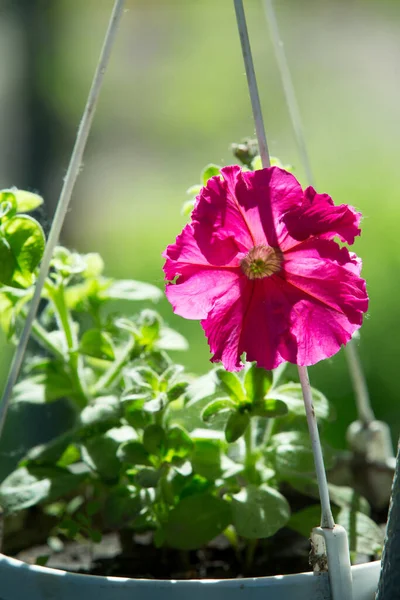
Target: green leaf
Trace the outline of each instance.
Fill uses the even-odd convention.
[[[138,325],[140,329],[140,336],[139,340],[142,345],[147,346],[153,346],[154,342],[158,340],[162,323],[162,319],[160,315],[156,312],[149,309],[144,309],[140,314],[138,321]]]
[[[221,167],[214,164],[210,163],[203,170],[201,176],[201,180],[204,186],[206,186],[208,181],[211,177],[219,175]]]
[[[81,447],[82,458],[85,463],[103,479],[108,482],[116,480],[119,476],[121,468],[121,463],[117,457],[117,449],[122,443],[136,438],[136,432],[129,426],[118,427],[111,429],[104,434],[87,439]]]
[[[111,282],[109,286],[101,292],[100,297],[105,300],[112,300],[116,299],[120,300],[141,301],[148,300],[157,301],[161,299],[163,294],[160,289],[150,284],[132,280],[117,280],[112,282]]]
[[[84,333],[81,339],[79,347],[79,351],[83,354],[93,357],[106,360],[115,360],[115,355],[112,340],[109,334],[99,329],[90,329]]]
[[[75,463],[79,462],[81,457],[80,452],[76,444],[69,444],[61,456],[57,461],[57,466],[63,467],[67,467]]]
[[[168,544],[172,547],[184,550],[196,549],[209,542],[224,530],[231,522],[231,508],[228,502],[207,493],[204,494],[188,496],[181,500],[177,506],[169,513],[167,522],[165,526],[165,538]]]
[[[168,327],[163,326],[160,331],[159,337],[155,344],[155,348],[162,350],[168,350],[183,351],[187,350],[189,346],[186,338],[179,333],[172,329]]]
[[[332,502],[341,508],[349,508],[353,506],[356,500],[357,504],[357,510],[366,514],[369,515],[370,511],[370,506],[366,499],[358,495],[353,488],[345,486],[340,486],[328,483],[329,495]],[[303,494],[319,500],[319,492],[317,480],[306,477],[289,476],[288,480],[291,486],[296,490]]]
[[[272,383],[272,372],[258,367],[254,362],[245,374],[244,385],[248,400],[252,402],[261,402],[271,387]]]
[[[252,408],[251,413],[252,415],[262,417],[269,418],[273,418],[285,416],[288,412],[288,408],[285,402],[281,400],[276,400],[271,398],[267,398],[260,401],[256,402]]]
[[[138,491],[133,486],[125,485],[119,485],[109,489],[106,500],[104,510],[104,517],[107,526],[111,528],[121,528],[129,524],[140,512],[142,508],[142,503],[138,494]]]
[[[56,463],[60,458],[73,439],[74,437],[74,431],[67,431],[59,436],[50,440],[49,442],[36,446],[28,451],[27,455],[25,456],[24,460],[47,463]]]
[[[241,413],[237,411],[231,414],[228,419],[225,428],[225,437],[227,442],[230,443],[234,442],[242,436],[245,432],[250,422],[250,418],[248,413]]]
[[[143,445],[147,452],[156,456],[158,456],[164,453],[166,448],[166,434],[164,430],[160,425],[152,424],[147,427],[144,431],[143,436]]]
[[[9,244],[4,238],[0,237],[0,283],[4,285],[12,285],[14,273],[17,268],[17,264]]]
[[[303,416],[305,415],[301,385],[296,383],[288,383],[275,388],[271,393],[271,397],[281,400],[287,404],[290,412],[296,415]],[[314,388],[311,388],[315,414],[318,419],[329,419],[330,415],[330,409],[328,401],[322,393]]]
[[[99,277],[104,269],[104,262],[100,254],[96,253],[88,253],[83,256],[83,258],[86,266],[82,276],[89,279]]]
[[[17,203],[15,195],[11,190],[4,190],[0,192],[0,220],[4,218],[11,219],[17,212]]]
[[[222,368],[216,370],[216,376],[219,383],[219,387],[236,403],[245,402],[246,398],[242,384],[238,376],[233,373],[226,371]]]
[[[169,386],[172,385],[177,382],[177,381],[184,372],[184,366],[176,364],[172,364],[165,369],[162,374],[159,381]]]
[[[234,411],[237,409],[237,405],[232,399],[228,398],[218,399],[213,401],[206,405],[202,412],[201,417],[204,421],[208,421],[213,416],[221,412],[230,411]]]
[[[202,186],[197,184],[190,187],[186,190],[186,193],[189,195],[197,196],[200,192],[202,188]]]
[[[2,507],[8,514],[17,511],[33,506],[45,500],[51,502],[64,495],[69,493],[78,487],[86,478],[88,474],[73,474],[69,470],[54,466],[38,466],[28,466],[19,468],[8,476],[2,483],[0,487],[0,503]]]
[[[29,212],[34,210],[43,204],[43,198],[39,195],[32,192],[16,189],[18,188],[13,188],[10,190],[14,195],[16,200],[18,213],[24,213]]]
[[[174,426],[169,429],[167,433],[167,439],[166,443],[168,451],[168,456],[183,458],[187,458],[191,453],[194,447],[194,443],[186,431],[182,428],[178,426]]]
[[[62,246],[57,246],[54,251],[51,263],[51,266],[65,278],[68,278],[74,275],[83,273],[86,267],[84,259],[80,254],[73,252]]]
[[[191,459],[193,470],[198,474],[212,481],[220,477],[222,473],[221,462],[221,446],[218,441],[210,439],[205,439],[199,440],[195,440],[195,441]]]
[[[297,431],[284,432],[273,435],[271,439],[271,453],[273,457],[274,467],[278,476],[284,479],[292,475],[296,476],[299,473],[313,473],[315,468],[313,454],[309,436],[305,433]],[[324,446],[324,458],[326,469],[333,465],[333,451]]]
[[[360,512],[352,511],[346,508],[340,510],[336,520],[337,524],[342,525],[346,530],[348,534],[350,549],[360,554],[372,555],[378,553],[382,548],[384,540],[384,535],[380,527],[369,517],[365,514]]]
[[[259,487],[250,484],[232,497],[232,505],[233,523],[238,534],[247,538],[252,539],[264,538],[272,536],[287,523],[290,517],[290,508],[288,503],[284,497],[276,490],[264,484]]]
[[[160,479],[162,472],[159,470],[152,468],[147,468],[145,467],[139,471],[135,476],[135,483],[139,486],[145,488],[152,488],[156,487]]]
[[[0,324],[8,339],[12,338],[15,332],[15,326],[17,318],[23,309],[25,305],[32,297],[32,290],[22,290],[14,288],[4,288],[0,288]],[[6,265],[1,262],[2,244],[2,240],[0,237],[0,275],[3,268],[6,269]]]
[[[124,443],[119,447],[117,451],[117,455],[118,459],[122,462],[127,463],[131,466],[140,465],[148,466],[152,466],[149,453],[147,451],[144,447],[143,444],[136,440],[132,440]]]
[[[185,201],[181,209],[181,215],[185,217],[188,217],[192,212],[194,208],[195,202],[195,198],[193,198],[193,199]],[[199,189],[201,189],[200,186],[193,186]],[[197,191],[196,194],[197,196]]]
[[[118,424],[120,420],[121,410],[118,400],[115,396],[102,396],[97,398],[94,404],[85,407],[82,411],[79,418],[80,430],[80,438],[85,439],[105,432]]]
[[[40,262],[44,251],[45,241],[43,230],[37,221],[28,216],[15,216],[5,222],[2,227],[3,241],[1,247],[0,265],[1,263],[0,280],[3,283],[12,287],[26,288],[33,284],[33,275],[34,271]],[[12,272],[5,281],[4,277],[10,268],[12,264]],[[4,239],[10,252],[6,257]],[[3,260],[7,261],[3,266]]]
[[[169,402],[175,401],[176,400],[182,396],[185,392],[188,386],[188,382],[179,382],[172,386],[167,392],[167,397]]]
[[[321,519],[321,506],[318,504],[314,504],[291,515],[289,522],[287,523],[287,527],[308,538],[309,538],[312,528],[319,526]],[[336,508],[333,508],[333,515],[335,519],[338,511]]]

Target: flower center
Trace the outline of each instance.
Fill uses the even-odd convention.
[[[257,245],[251,249],[241,261],[240,266],[244,274],[250,279],[259,279],[268,277],[280,271],[283,261],[283,255],[280,249],[270,247],[263,245]]]

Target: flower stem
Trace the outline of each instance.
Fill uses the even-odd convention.
[[[62,189],[44,253],[33,296],[26,321],[11,366],[3,395],[0,404],[0,436],[3,428],[12,391],[17,380],[22,364],[26,348],[32,329],[32,325],[35,319],[54,249],[57,243],[73,190],[80,168],[83,154],[91,126],[97,102],[119,23],[124,7],[124,0],[115,0],[114,6],[102,49],[79,129],[67,172]]]
[[[266,168],[270,166],[270,160],[261,107],[257,83],[252,56],[246,20],[242,0],[234,0],[235,11],[241,44],[247,79],[253,114],[260,155],[263,167]]]
[[[41,346],[49,351],[59,360],[64,361],[65,357],[61,350],[53,343],[49,337],[48,333],[40,324],[36,319],[32,324],[32,334],[35,339]],[[26,316],[22,310],[22,316]]]
[[[135,345],[135,341],[133,337],[126,345],[122,351],[119,357],[114,361],[110,367],[97,382],[95,386],[93,387],[92,392],[95,397],[98,394],[103,390],[109,388],[119,375],[124,367],[129,361],[131,359],[131,355]]]
[[[68,362],[72,381],[75,393],[75,397],[81,407],[85,406],[88,402],[88,395],[86,390],[82,359],[79,353],[78,347],[79,343],[77,338],[74,321],[73,322],[65,300],[65,292],[63,282],[57,286],[47,285],[48,293],[54,307],[60,329],[64,332],[68,349]]]
[[[306,415],[313,453],[321,505],[321,528],[333,529],[335,525],[331,509],[328,486],[327,481],[319,435],[315,412],[312,400],[312,396],[307,367],[298,366],[299,377],[302,389]]]

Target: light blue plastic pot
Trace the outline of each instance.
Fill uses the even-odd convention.
[[[227,580],[204,580],[176,581],[133,579],[79,575],[49,568],[29,565],[17,560],[0,554],[0,600],[329,600],[331,596],[328,575],[325,573],[318,575],[311,573],[269,577]],[[354,600],[374,600],[380,569],[380,561],[352,567],[353,587]]]

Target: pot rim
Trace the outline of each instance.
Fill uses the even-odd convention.
[[[190,579],[186,580],[166,579],[157,579],[135,578],[111,576],[103,576],[77,573],[60,569],[26,563],[18,559],[0,553],[0,572],[1,570],[1,563],[5,563],[10,566],[27,568],[33,574],[60,576],[72,578],[77,582],[80,577],[86,581],[90,579],[94,582],[92,583],[106,580],[114,583],[131,581],[145,585],[157,584],[165,586],[172,585],[198,585],[217,584],[222,587],[239,587],[243,585],[250,586],[270,583],[276,585],[284,581],[293,584],[304,584],[311,578],[316,576],[323,577],[329,574],[326,573],[316,574],[312,571],[292,574],[258,577],[252,577],[237,579]],[[352,566],[351,570],[353,578],[353,586],[355,581],[362,578],[368,573],[376,570],[380,571],[381,561],[379,560]]]

